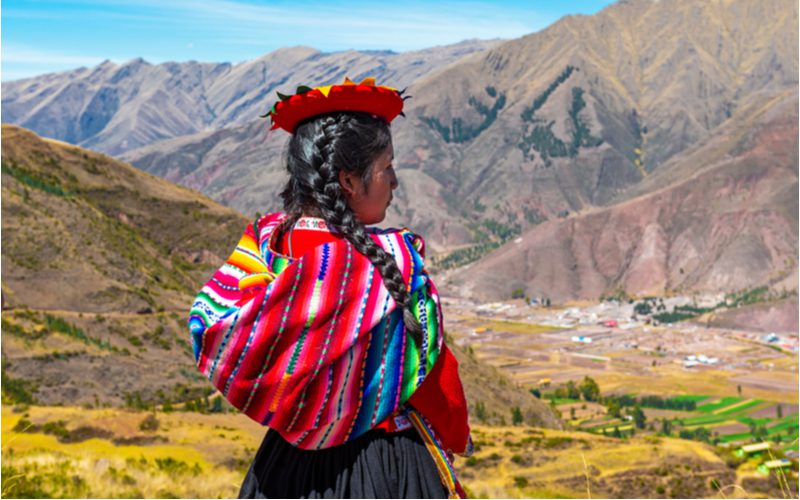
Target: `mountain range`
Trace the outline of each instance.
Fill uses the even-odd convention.
[[[341,82],[346,74],[353,78],[372,76],[402,88],[436,68],[441,68],[468,55],[493,46],[497,41],[472,40],[453,45],[403,53],[387,51],[348,51],[328,53],[302,46],[279,49],[262,57],[237,64],[196,62],[152,64],[140,58],[121,64],[106,61],[94,68],[88,68],[2,83],[2,122],[16,124],[32,130],[43,136],[54,138],[112,155],[116,155],[157,141],[244,124],[256,120],[275,103],[275,91],[302,85],[319,85],[329,82]]]
[[[322,53],[306,48],[284,49],[238,66],[191,63],[150,65],[138,60],[118,68],[112,64],[3,84],[3,120],[32,128],[37,133],[116,154],[141,169],[202,192],[249,215],[281,208],[277,193],[285,180],[281,157],[288,136],[279,131],[268,133],[266,120],[258,118],[274,100],[273,89],[291,94],[296,84],[326,84],[369,75],[407,91],[406,117],[392,123],[400,184],[386,223],[407,226],[425,235],[443,268],[480,259],[467,271],[455,269],[452,284],[481,299],[505,298],[516,288],[562,300],[598,297],[621,289],[632,294],[730,290],[755,286],[796,288],[797,210],[796,124],[791,123],[798,92],[798,7],[788,0],[624,0],[590,16],[568,16],[541,31],[514,40],[483,42],[474,41],[412,53]]]

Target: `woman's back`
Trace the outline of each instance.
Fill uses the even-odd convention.
[[[455,359],[444,344],[443,318],[438,293],[424,267],[424,241],[408,229],[375,230],[364,226],[382,221],[397,184],[387,117],[356,113],[333,113],[292,122],[287,164],[290,176],[282,195],[286,213],[267,214],[250,224],[230,258],[203,287],[194,304],[190,321],[197,365],[233,406],[270,429],[241,489],[243,495],[332,496],[432,496],[463,494],[453,473],[451,452],[464,453],[470,448],[466,406]],[[289,110],[304,112],[303,103],[308,96],[310,105],[327,104],[348,93],[359,104],[366,94],[395,106],[399,92],[350,83],[317,96],[307,90],[301,100],[287,99]],[[402,104],[388,115],[395,116]]]

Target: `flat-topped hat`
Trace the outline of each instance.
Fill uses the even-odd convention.
[[[266,115],[272,118],[272,129],[280,128],[292,133],[297,125],[304,120],[322,114],[345,111],[370,113],[390,122],[402,113],[404,100],[410,96],[402,97],[403,92],[391,87],[376,85],[373,77],[366,78],[357,84],[345,77],[344,83],[337,85],[331,85],[312,88],[305,86],[297,87],[295,95],[285,95],[278,92],[279,99]]]

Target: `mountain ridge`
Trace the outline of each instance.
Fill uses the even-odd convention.
[[[254,59],[238,63],[172,62],[152,64],[139,57],[120,65],[107,60],[97,66],[2,83],[4,123],[12,123],[29,128],[40,134],[115,155],[160,139],[167,139],[205,130],[246,123],[269,109],[275,100],[274,91],[290,86],[338,83],[344,79],[345,71],[339,67],[347,64],[350,77],[357,79],[374,75],[380,80],[390,80],[401,88],[417,76],[495,44],[497,40],[466,40],[455,44],[401,53],[346,51],[326,53],[310,47],[300,46],[281,48]]]

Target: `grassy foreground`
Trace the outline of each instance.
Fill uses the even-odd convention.
[[[32,406],[17,408],[2,406],[2,497],[77,497],[214,498],[235,497],[265,430],[239,413],[205,414],[183,412],[157,413],[124,409]],[[668,438],[644,437],[617,439],[580,432],[569,432],[521,426],[507,427],[473,426],[473,436],[477,450],[473,457],[456,459],[459,475],[471,496],[483,497],[644,498],[692,497],[794,497],[796,478],[787,486],[770,476],[760,476],[748,464],[732,463],[712,447],[702,443]]]

